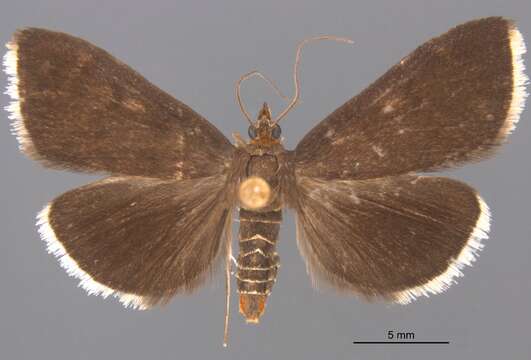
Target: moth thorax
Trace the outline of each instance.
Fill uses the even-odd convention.
[[[247,323],[259,323],[260,316],[264,313],[267,295],[263,294],[253,294],[241,293],[239,297],[239,310],[241,314],[245,317]]]
[[[239,199],[244,208],[251,209],[259,209],[265,207],[269,203],[271,196],[271,189],[267,181],[260,177],[252,176],[242,182],[239,187]]]

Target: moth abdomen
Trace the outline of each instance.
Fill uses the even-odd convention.
[[[240,300],[240,311],[245,317],[247,322],[258,323],[260,317],[264,311],[267,298],[275,282],[279,265],[279,258],[275,249],[282,217],[281,209],[263,212],[252,211],[240,209],[240,231],[239,242],[240,252],[237,260],[238,268],[236,275]]]

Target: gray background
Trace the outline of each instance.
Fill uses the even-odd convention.
[[[494,221],[490,239],[475,267],[467,269],[464,277],[446,293],[405,306],[365,303],[357,299],[313,290],[296,247],[293,215],[287,213],[280,237],[281,271],[261,325],[246,325],[238,313],[234,296],[229,349],[221,348],[224,302],[224,287],[221,275],[192,296],[178,297],[166,307],[146,312],[126,310],[116,301],[87,296],[65,273],[52,256],[47,255],[35,229],[34,215],[51,199],[65,191],[97,178],[44,169],[18,152],[15,137],[11,136],[5,112],[0,127],[0,156],[2,165],[0,267],[0,359],[175,359],[179,358],[306,359],[440,359],[457,358],[480,359],[527,359],[531,348],[529,339],[531,292],[531,251],[529,210],[531,170],[529,166],[531,110],[525,110],[515,133],[495,158],[449,173],[477,188],[493,210]],[[321,42],[306,49],[302,64],[302,102],[282,125],[287,147],[292,149],[305,133],[329,112],[360,91],[419,44],[466,20],[491,15],[504,15],[515,19],[525,38],[531,43],[531,4],[528,0],[480,1],[274,1],[120,1],[111,5],[102,1],[5,1],[0,10],[0,40],[5,43],[17,27],[37,26],[64,31],[85,38],[107,50],[145,75],[148,79],[203,114],[228,136],[235,130],[246,134],[247,125],[235,103],[233,85],[241,74],[256,67],[276,80],[285,93],[292,94],[291,71],[295,47],[302,38],[327,33],[354,38],[355,46]],[[415,331],[417,340],[451,340],[451,345],[352,345],[353,340],[384,340],[388,330]],[[253,115],[262,101],[270,101],[275,112],[284,104],[261,81],[251,81],[244,86],[244,96]],[[7,96],[1,96],[2,106],[8,102]]]

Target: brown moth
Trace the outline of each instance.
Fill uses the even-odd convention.
[[[297,212],[298,245],[314,284],[321,282],[366,298],[408,303],[419,296],[440,293],[453,284],[465,265],[472,265],[489,230],[489,208],[473,188],[459,181],[442,177],[417,175],[484,159],[503,143],[516,124],[524,107],[526,78],[522,57],[526,49],[521,35],[509,19],[490,17],[465,23],[423,44],[362,92],[338,108],[311,130],[291,152],[283,147],[278,123],[299,99],[297,67],[303,43],[298,47],[294,73],[295,95],[289,106],[275,118],[265,103],[254,122],[241,107],[250,122],[248,143],[236,135],[234,145],[203,117],[152,84],[122,62],[87,41],[65,34],[32,27],[15,32],[4,60],[12,102],[7,109],[22,152],[48,167],[109,174],[107,178],[67,192],[54,200],[38,215],[39,231],[49,250],[89,294],[116,297],[126,306],[143,309],[164,303],[176,294],[190,291],[202,284],[221,259],[225,259],[227,295],[224,343],[227,336],[231,259],[235,259],[240,311],[248,322],[259,322],[278,273],[279,257],[275,249],[284,207]],[[239,257],[232,258],[230,230],[234,210],[239,208]],[[341,38],[321,37],[309,40],[328,39],[347,41]]]

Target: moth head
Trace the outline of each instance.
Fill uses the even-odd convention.
[[[266,145],[275,144],[280,143],[281,130],[280,126],[273,121],[271,117],[271,112],[269,107],[265,101],[257,116],[257,120],[250,125],[248,130],[248,134],[251,140],[251,144]]]

